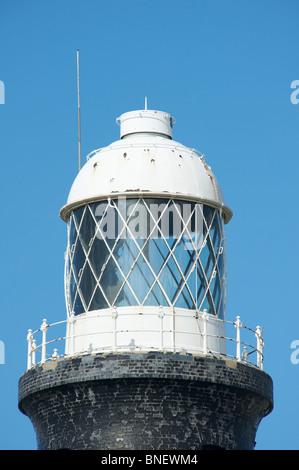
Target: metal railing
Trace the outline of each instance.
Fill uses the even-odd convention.
[[[207,324],[209,320],[209,315],[205,312],[198,312],[202,323],[201,333],[195,332],[193,334],[199,336],[201,340],[201,345],[195,353],[231,359],[248,364],[263,370],[263,363],[264,357],[263,353],[264,345],[262,329],[259,325],[254,330],[243,325],[238,315],[235,322],[224,320],[217,320],[224,323],[225,328],[236,334],[229,336],[223,336],[208,334]],[[70,353],[66,353],[66,342],[83,336],[94,335],[95,332],[86,333],[79,335],[58,335],[51,337],[48,332],[59,331],[64,324],[63,334],[67,331],[73,331],[69,326],[76,322],[76,318],[73,314],[69,319],[50,324],[44,319],[40,328],[35,331],[28,329],[27,340],[28,344],[27,365],[27,371],[35,366],[52,360],[97,352],[111,352],[128,350],[132,351],[137,350],[160,350],[159,348],[150,346],[146,347],[138,347],[138,345],[129,345],[123,346],[114,344],[109,347],[98,347],[78,352]],[[226,353],[220,353],[209,348],[209,338],[217,338],[226,342]],[[117,333],[127,332],[129,330],[119,330],[96,332],[96,334],[101,334],[114,333],[114,338]],[[164,330],[168,333],[180,334],[190,334],[190,332],[175,329],[177,330]],[[174,348],[169,348],[161,347],[163,351],[168,351],[179,352]],[[255,343],[253,346],[251,338],[255,338]],[[130,328],[129,333],[135,332]],[[49,352],[50,347],[54,349]]]

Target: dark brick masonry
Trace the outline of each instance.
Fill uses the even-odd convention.
[[[208,448],[239,449],[254,449],[257,428],[260,422],[273,408],[273,386],[271,377],[257,368],[230,360],[224,360],[206,356],[157,352],[129,353],[118,354],[94,354],[48,362],[24,373],[19,382],[19,409],[32,420],[37,437],[38,449],[87,449],[198,450]]]

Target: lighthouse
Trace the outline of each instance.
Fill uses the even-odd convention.
[[[126,450],[227,449],[254,449],[258,424],[273,409],[273,386],[271,377],[263,370],[264,345],[261,325],[251,328],[245,326],[238,315],[234,318],[226,312],[227,274],[225,227],[233,216],[226,203],[219,183],[204,155],[173,139],[175,118],[166,111],[143,110],[129,111],[117,118],[120,134],[119,139],[107,146],[91,152],[76,177],[60,214],[67,227],[67,246],[65,254],[65,284],[66,316],[59,325],[63,332],[53,339],[48,335],[59,326],[49,324],[45,318],[37,330],[28,332],[27,370],[19,380],[19,409],[31,419],[36,433],[38,449],[122,449]]]

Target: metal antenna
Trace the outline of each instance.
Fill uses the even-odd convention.
[[[147,110],[147,97],[145,97],[145,110]]]
[[[77,85],[78,105],[78,143],[79,163],[79,172],[81,168],[81,135],[80,116],[80,97],[79,78],[79,51],[77,48]]]

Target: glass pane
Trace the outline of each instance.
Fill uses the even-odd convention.
[[[157,283],[155,283],[148,296],[144,302],[144,305],[149,306],[167,306],[169,305],[160,287]]]
[[[80,282],[79,285],[81,293],[85,302],[85,305],[88,307],[96,285],[96,281],[92,272],[89,266],[88,262],[86,262],[80,278]]]
[[[149,234],[150,216],[148,211],[142,200],[130,199],[127,202],[127,217],[126,221],[127,225],[126,229],[126,234],[128,238],[134,238],[141,247],[143,243],[147,238]]]
[[[215,263],[215,259],[213,251],[213,248],[209,237],[207,237],[206,243],[201,252],[200,257],[201,262],[206,274],[207,278],[209,279],[214,268]]]
[[[75,243],[77,235],[77,232],[74,221],[74,215],[72,214],[69,221],[69,244],[70,248]]]
[[[110,304],[113,305],[114,300],[120,289],[122,285],[124,279],[122,275],[114,262],[113,258],[110,258],[105,268],[101,279],[100,284]]]
[[[182,281],[182,277],[177,264],[174,259],[172,255],[171,255],[161,273],[159,277],[159,279],[164,288],[170,295],[171,298],[173,296],[170,294],[172,290],[177,288],[178,284]]]
[[[114,304],[120,307],[123,306],[130,306],[137,305],[137,302],[128,284],[129,283],[124,283],[124,285],[119,294]]]
[[[194,309],[195,307],[195,305],[191,296],[186,286],[185,284],[183,288],[180,293],[175,303],[175,306],[178,307],[190,309]]]
[[[164,236],[169,242],[170,248],[172,248],[172,245],[181,234],[183,227],[181,214],[181,208],[179,202],[169,201],[167,206],[166,206],[160,221],[159,226]]]
[[[215,217],[212,225],[210,231],[210,237],[215,254],[216,253],[219,246],[220,238],[220,234],[219,227],[217,222],[217,218]]]
[[[178,200],[171,200],[163,198],[120,198],[111,201],[103,200],[78,209],[71,215],[68,231],[68,256],[66,260],[66,275],[69,271],[68,295],[71,311],[74,300],[76,313],[84,311],[82,301],[87,303],[89,310],[105,308],[109,305],[121,306],[142,304],[147,305],[175,306],[192,309],[197,308],[206,309],[211,313],[215,313],[211,296],[212,295],[219,315],[223,314],[223,299],[225,268],[223,224],[220,214],[216,209],[200,204]],[[207,276],[208,281],[216,268],[218,275],[212,279],[210,288],[205,295]],[[196,245],[200,255],[200,262],[195,270]],[[81,300],[77,293],[77,284],[80,285]],[[157,220],[159,226],[154,227]],[[98,232],[101,227],[102,235]],[[206,238],[202,247],[205,234]]]
[[[104,240],[95,237],[91,246],[90,249],[88,257],[91,265],[96,275],[97,279],[99,279],[104,267],[110,254],[110,252],[107,247]]]
[[[87,253],[88,252],[91,239],[94,237],[95,233],[95,226],[94,221],[91,214],[88,206],[87,206],[81,222],[79,233],[79,239],[83,248],[85,253]]]
[[[89,309],[91,311],[99,309],[109,308],[107,307],[109,306],[104,297],[104,296],[99,287],[97,287],[95,291],[94,295],[90,304]]]
[[[191,273],[190,274],[188,273],[189,276],[187,280],[187,284],[193,296],[194,300],[196,300],[196,271],[195,266],[191,269]]]
[[[162,238],[154,238],[156,239],[151,239],[145,244],[143,248],[143,252],[146,258],[149,262],[152,268],[156,275],[159,273],[169,253],[169,251],[165,242]]]
[[[81,221],[83,213],[84,213],[85,209],[86,206],[82,206],[74,211],[73,215],[74,219],[74,222],[76,226],[77,231],[79,231]]]
[[[137,298],[139,299],[140,303],[142,303],[144,299],[155,279],[149,267],[141,255],[135,264],[131,273],[128,278],[128,282],[129,282]]]
[[[77,293],[77,294],[74,305],[73,309],[76,316],[77,315],[85,312],[85,309],[79,295],[79,293]]]
[[[210,291],[213,299],[216,312],[218,311],[219,304],[221,292],[220,287],[218,274],[216,274],[216,276],[212,278],[210,285]]]
[[[77,291],[77,287],[74,276],[72,271],[70,272],[69,281],[69,296],[70,305],[69,307],[71,312],[73,309],[73,302]]]
[[[74,273],[75,273],[75,275],[77,280],[79,276],[79,273],[83,267],[86,259],[86,257],[82,248],[82,246],[78,238],[74,251],[72,264]]]
[[[117,244],[114,250],[114,255],[118,261],[120,267],[125,276],[127,276],[135,260],[140,252],[133,239],[120,239]]]
[[[202,269],[198,261],[197,265],[197,269],[196,273],[197,277],[197,305],[198,309],[201,303],[207,285],[203,274]]]
[[[205,226],[208,231],[210,227],[212,222],[215,210],[205,205],[203,205],[203,212],[205,224],[203,225]]]
[[[208,289],[206,296],[204,297],[204,301],[202,305],[201,310],[202,310],[206,309],[208,313],[212,314],[216,313],[214,311],[213,303],[212,303],[210,291]]]
[[[159,280],[165,291],[172,305],[174,302],[180,290],[183,285],[184,280],[182,276],[178,266],[172,255],[167,262],[167,263],[159,277]]]
[[[173,253],[174,258],[175,257],[178,264],[184,276],[187,274],[192,264],[195,252],[188,249],[188,245],[186,245],[186,240],[181,240],[177,245]],[[189,242],[190,244],[190,238],[189,240],[188,238]]]
[[[162,225],[162,214],[166,214],[168,206],[172,203],[169,199],[157,198],[158,199],[152,198],[144,198],[143,203],[147,209],[149,214],[150,214],[149,221],[148,234],[151,233],[151,238],[157,238],[161,236],[160,233]]]
[[[119,224],[117,213],[116,209],[112,206],[105,203],[101,203],[94,207],[94,217],[96,220],[96,228],[95,232],[98,239],[105,241],[111,250],[115,243],[118,234]],[[123,224],[119,223],[123,226]]]

